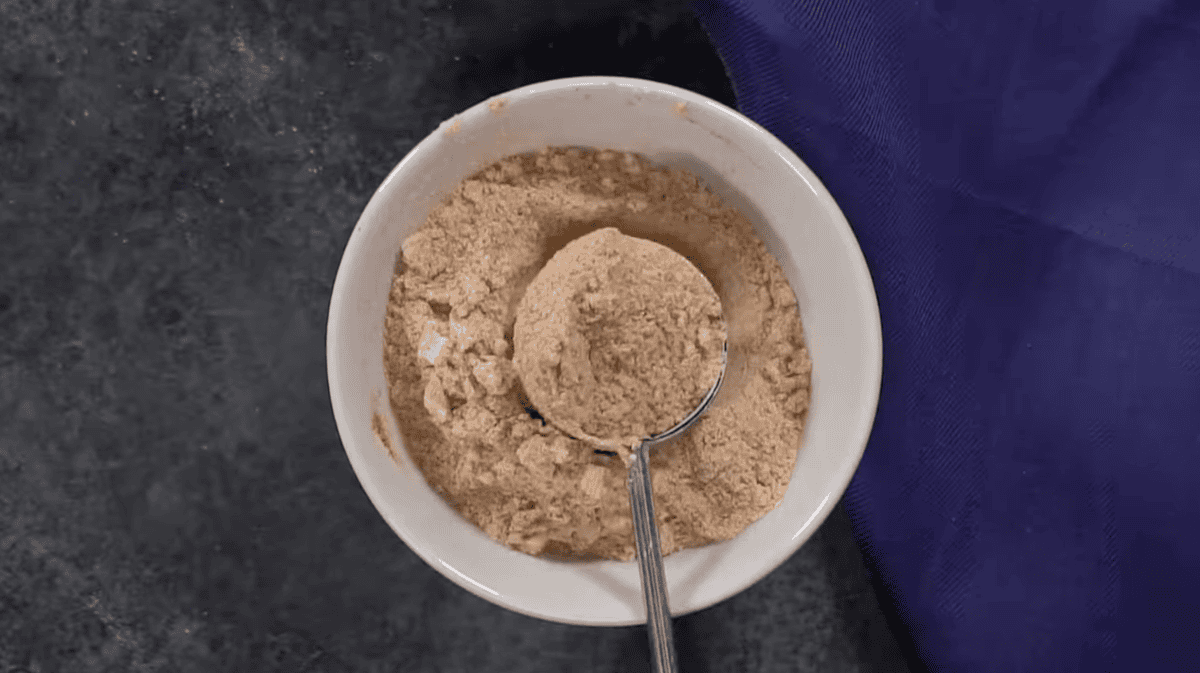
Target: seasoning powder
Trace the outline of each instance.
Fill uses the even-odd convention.
[[[627,457],[642,439],[668,431],[692,413],[717,381],[722,369],[725,332],[719,297],[703,274],[682,255],[659,243],[625,235],[610,227],[580,237],[556,253],[529,285],[517,309],[514,331],[514,367],[533,406],[558,429]]]
[[[624,463],[547,424],[530,403],[513,367],[513,330],[519,301],[543,265],[570,241],[604,228],[660,243],[684,255],[707,277],[720,299],[728,332],[728,366],[720,394],[700,421],[680,437],[656,446],[650,455],[654,497],[664,554],[731,538],[779,504],[790,480],[808,406],[811,368],[795,298],[777,261],[768,253],[744,214],[728,206],[686,171],[654,167],[642,156],[603,150],[552,148],[507,158],[464,180],[403,245],[385,319],[385,355],[390,401],[408,452],[431,486],[459,512],[498,541],[529,554],[578,559],[632,559],[635,553]]]

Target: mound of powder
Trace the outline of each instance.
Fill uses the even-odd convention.
[[[729,539],[776,506],[786,490],[801,442],[811,369],[794,293],[744,213],[727,205],[688,172],[656,167],[638,154],[557,148],[503,159],[461,182],[402,245],[385,320],[385,361],[390,402],[406,450],[431,487],[468,520],[499,542],[526,553],[553,557],[631,559],[635,552],[624,464],[544,422],[519,385],[512,360],[517,306],[541,267],[569,242],[605,227],[662,244],[684,255],[709,279],[720,300],[728,336],[728,363],[721,391],[705,415],[680,437],[656,446],[649,461],[663,553]]]
[[[580,439],[591,438],[624,450],[635,446],[644,438],[667,431],[685,418],[701,401],[720,375],[725,332],[719,297],[703,274],[679,253],[653,241],[624,235],[614,228],[605,228],[570,242],[550,259],[526,290],[515,315],[513,363],[532,405],[557,427]]]

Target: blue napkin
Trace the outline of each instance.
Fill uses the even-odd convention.
[[[694,8],[727,65],[741,109],[793,148],[829,188],[855,231],[877,286],[885,341],[883,386],[874,433],[845,500],[862,547],[923,662],[934,671],[1200,671],[1200,10],[1197,3],[1129,0],[1010,2],[983,0],[701,0]]]

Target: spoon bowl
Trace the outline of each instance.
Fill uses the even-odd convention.
[[[698,404],[696,408],[674,426],[661,433],[655,434],[643,441],[644,445],[661,443],[680,435],[694,424],[716,397],[723,382],[728,359],[728,345],[727,340],[722,349],[721,360],[722,364],[721,369],[715,382]]]

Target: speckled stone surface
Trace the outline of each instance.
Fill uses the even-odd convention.
[[[341,448],[329,404],[323,348],[328,299],[341,251],[371,192],[398,160],[439,121],[489,95],[526,83],[576,73],[624,74],[664,80],[734,103],[720,63],[683,3],[571,2],[327,2],[264,0],[229,2],[0,0],[0,673],[132,671],[649,671],[646,639],[642,628],[599,629],[552,624],[505,611],[456,587],[421,561],[391,532],[365,497]],[[907,671],[839,509],[808,545],[758,585],[716,607],[676,620],[678,644],[685,671]]]

